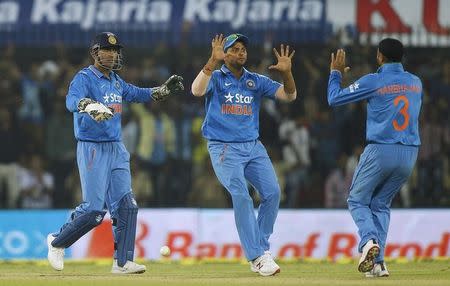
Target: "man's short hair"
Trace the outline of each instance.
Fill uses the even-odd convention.
[[[378,48],[379,52],[385,56],[389,62],[401,62],[404,54],[403,45],[399,40],[391,38],[385,38],[379,43]]]

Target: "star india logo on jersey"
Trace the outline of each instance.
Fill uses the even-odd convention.
[[[105,95],[103,97],[105,103],[121,103],[122,101],[122,96],[118,95],[114,93],[105,93]]]
[[[229,91],[228,94],[224,95],[225,99],[225,101],[221,106],[221,112],[222,114],[245,115],[253,115],[252,108],[253,96],[246,96],[242,94],[238,93],[237,93],[233,95]]]
[[[105,94],[103,97],[104,103],[107,104],[108,107],[110,107],[114,109],[114,113],[121,113],[122,111],[122,96],[118,95],[114,93],[105,93]]]

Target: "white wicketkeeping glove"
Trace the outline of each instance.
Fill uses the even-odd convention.
[[[86,112],[84,113],[88,113],[91,118],[98,122],[110,119],[114,116],[114,110],[111,108],[106,106],[99,102],[93,100],[89,98],[84,98],[79,101],[78,106],[78,111],[81,113]]]

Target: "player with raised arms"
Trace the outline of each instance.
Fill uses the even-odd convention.
[[[295,100],[297,94],[295,82],[291,70],[294,53],[288,46],[281,45],[280,51],[273,49],[278,62],[268,68],[279,72],[283,80],[283,85],[263,75],[251,72],[244,68],[247,60],[247,54],[248,38],[241,34],[232,34],[225,38],[221,35],[216,35],[211,44],[212,48],[211,56],[192,84],[192,92],[194,96],[206,96],[206,114],[202,129],[203,136],[208,140],[208,149],[215,174],[221,183],[231,195],[237,230],[244,253],[251,266],[251,270],[263,276],[275,275],[280,269],[271,256],[269,241],[278,212],[280,197],[280,189],[272,163],[265,148],[259,139],[259,110],[263,98],[288,102]],[[254,212],[253,202],[248,190],[247,181],[259,192],[261,200],[257,218]],[[219,70],[215,69],[221,61],[225,61]]]
[[[346,88],[341,88],[341,82],[343,74],[350,69],[345,65],[346,55],[344,50],[339,49],[336,54],[331,53],[330,73],[328,87],[328,102],[331,107],[363,100],[367,100],[366,146],[354,174],[348,198],[348,206],[353,219],[358,228],[358,232],[361,239],[358,248],[361,255],[358,266],[359,271],[365,273],[366,277],[381,277],[389,275],[384,259],[384,254],[390,218],[390,207],[392,200],[409,177],[415,164],[420,143],[418,122],[422,101],[422,82],[417,76],[405,71],[401,62],[404,54],[402,43],[396,39],[386,38],[379,43],[376,59],[380,67],[376,73],[365,75]]]

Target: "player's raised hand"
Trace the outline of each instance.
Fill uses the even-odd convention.
[[[180,76],[176,75],[172,75],[165,83],[160,86],[153,88],[152,89],[152,93],[151,95],[152,99],[156,101],[160,101],[165,99],[169,96],[177,92],[185,90],[184,89],[183,82],[182,84],[183,78]]]
[[[336,53],[336,56],[333,52],[331,55],[330,71],[333,70],[337,70],[341,72],[342,75],[350,70],[350,67],[346,66],[346,54],[344,50],[342,49],[338,49]]]
[[[178,75],[173,75],[163,84],[167,86],[171,94],[172,93],[185,90],[184,89],[184,86],[182,82],[183,82],[183,77],[182,77]]]
[[[223,50],[226,38],[222,35],[224,34],[219,34],[221,35],[216,35],[213,39],[211,43],[212,48],[211,57],[214,61],[222,61],[225,57],[225,55],[224,50]]]
[[[287,72],[291,71],[292,63],[292,59],[295,53],[295,49],[291,52],[288,44],[285,48],[283,44],[281,44],[280,49],[280,53],[274,48],[273,47],[273,51],[277,59],[277,63],[278,64],[269,66],[269,69],[273,70],[277,70],[280,72]]]

